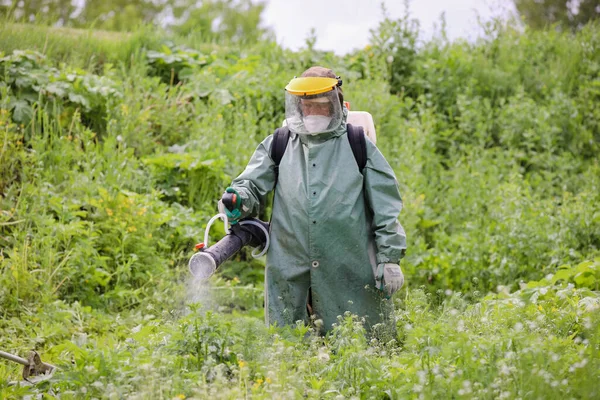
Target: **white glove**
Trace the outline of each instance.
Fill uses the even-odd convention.
[[[378,265],[376,277],[376,287],[381,290],[385,289],[390,296],[402,287],[404,282],[404,277],[400,267],[398,264],[388,263],[383,263]]]

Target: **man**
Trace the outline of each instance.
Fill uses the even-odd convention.
[[[272,134],[259,145],[243,173],[234,180],[227,192],[242,199],[234,210],[225,210],[233,223],[242,218],[257,215],[268,193],[275,189],[267,263],[265,275],[265,318],[268,324],[290,325],[299,320],[308,324],[312,320],[319,321],[322,333],[330,330],[337,317],[348,311],[365,319],[368,328],[381,321],[385,299],[402,286],[404,280],[399,264],[406,248],[406,236],[397,218],[403,206],[394,172],[374,144],[366,140],[366,166],[360,172],[347,135],[346,121],[348,110],[344,105],[340,79],[331,70],[321,67],[312,67],[286,85],[286,121],[290,131],[286,149],[278,167],[271,156]]]

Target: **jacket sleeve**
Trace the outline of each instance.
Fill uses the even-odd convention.
[[[384,157],[374,144],[367,139],[367,162],[363,171],[365,196],[373,214],[372,226],[377,247],[377,263],[398,263],[405,253],[406,247],[406,235],[404,229],[397,219],[403,205],[395,175],[391,167]]]
[[[268,193],[273,190],[275,183],[275,164],[270,155],[270,151],[272,139],[272,134],[259,144],[246,167],[244,171],[236,178],[235,178],[230,186],[237,190],[242,198],[242,209],[241,218],[257,216],[261,205],[265,203],[265,198]]]

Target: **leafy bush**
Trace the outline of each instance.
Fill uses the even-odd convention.
[[[27,125],[32,122],[34,115],[34,104],[41,107],[54,112],[55,117],[64,128],[76,110],[80,112],[85,124],[93,130],[101,132],[105,130],[106,108],[109,102],[118,99],[121,95],[113,81],[106,77],[87,74],[82,71],[62,72],[57,69],[46,65],[44,56],[36,52],[26,51],[16,51],[11,55],[0,58],[0,73],[3,85],[8,86],[9,90],[9,100],[8,109],[12,111],[12,117],[15,122]]]
[[[148,63],[151,68],[149,72],[153,75],[160,77],[163,82],[171,85],[175,85],[187,79],[192,75],[198,72],[198,70],[212,62],[212,56],[206,56],[195,50],[186,48],[163,46],[161,52],[157,51],[148,51],[146,55]]]
[[[227,186],[230,178],[223,174],[222,169],[224,164],[223,160],[203,160],[199,153],[169,153],[144,158],[144,163],[150,167],[153,172],[157,190],[162,194],[163,201],[172,202],[177,202],[182,205],[200,210],[211,209],[222,194],[222,188]]]

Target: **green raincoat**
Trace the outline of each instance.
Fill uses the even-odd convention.
[[[405,231],[396,219],[403,206],[394,172],[378,149],[370,140],[366,139],[368,160],[361,175],[347,137],[346,128],[346,109],[343,121],[335,131],[316,135],[299,135],[291,132],[287,148],[279,166],[279,175],[275,192],[270,230],[270,239],[265,276],[265,317],[267,324],[290,325],[299,320],[310,323],[306,305],[310,287],[313,312],[323,322],[322,331],[329,331],[339,316],[347,311],[365,318],[367,328],[382,321],[385,295],[375,288],[374,272],[378,263],[398,263],[406,250]],[[272,135],[260,143],[243,173],[231,183],[242,198],[242,217],[256,216],[267,195],[275,186],[275,166],[270,154]]]

